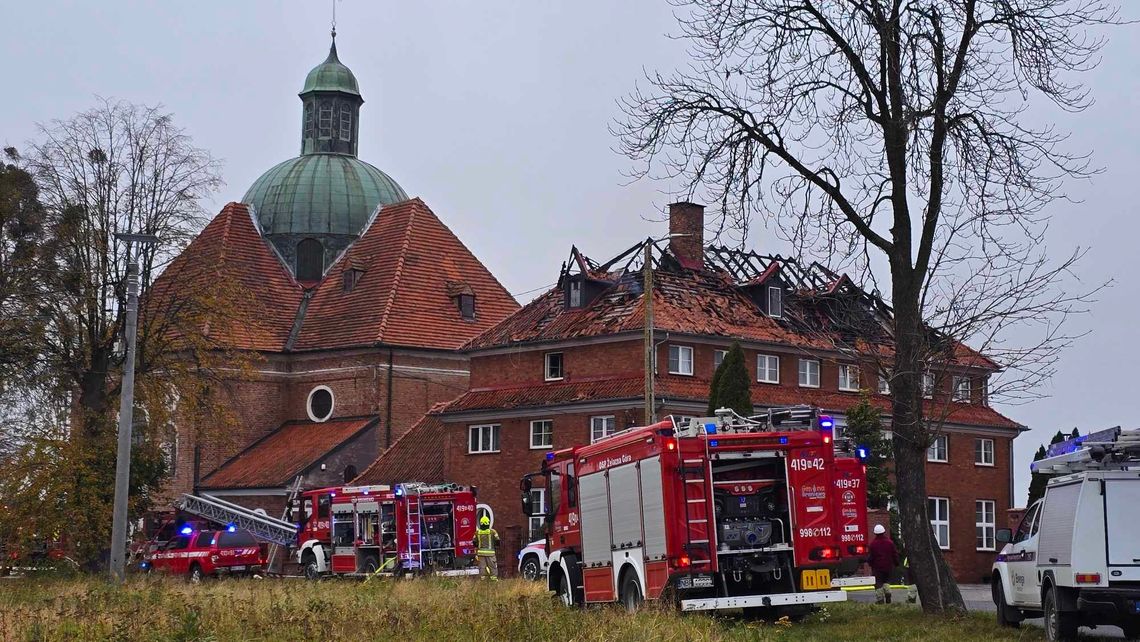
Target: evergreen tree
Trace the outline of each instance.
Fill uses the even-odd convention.
[[[1050,475],[1034,472],[1031,476],[1031,481],[1026,506],[1030,506],[1044,495],[1045,488]],[[1044,445],[1041,445],[1035,454],[1033,460],[1036,462],[1046,457],[1046,449]]]
[[[1078,428],[1074,427],[1074,428],[1069,436],[1069,438],[1075,438],[1079,436],[1080,435],[1079,430]]]
[[[729,408],[743,416],[750,416],[753,412],[753,406],[751,400],[751,380],[745,364],[743,351],[738,343],[733,343],[714,376],[709,395],[709,412],[711,416],[719,408]]]
[[[890,446],[884,436],[881,418],[881,412],[870,403],[869,396],[864,392],[859,403],[846,410],[847,425],[844,432],[845,437],[856,447],[866,448],[868,453],[866,461],[867,496],[868,506],[872,508],[884,508],[892,491],[888,466],[890,459]]]

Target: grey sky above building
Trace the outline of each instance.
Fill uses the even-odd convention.
[[[552,284],[572,242],[596,258],[611,256],[649,235],[665,234],[664,211],[679,185],[627,179],[631,163],[616,153],[608,127],[618,115],[616,100],[631,91],[647,70],[670,70],[686,64],[685,44],[668,36],[677,33],[671,6],[663,0],[465,3],[423,3],[338,1],[338,54],[358,78],[361,96],[359,157],[387,172],[411,196],[421,196],[523,304]],[[225,186],[207,206],[211,213],[238,199],[264,170],[300,152],[301,90],[306,73],[328,55],[330,2],[229,2],[161,3],[111,0],[89,3],[42,0],[0,6],[0,50],[6,91],[0,105],[0,143],[21,147],[36,134],[35,123],[68,117],[95,104],[98,96],[165,106],[200,145],[224,161]],[[1039,400],[1020,406],[997,405],[1002,412],[1033,429],[1015,441],[1015,506],[1024,503],[1031,453],[1057,429],[1088,431],[1120,424],[1135,427],[1129,400],[1140,361],[1140,343],[1133,334],[1140,309],[1136,176],[1140,146],[1140,43],[1135,26],[1111,29],[1100,67],[1083,76],[1097,103],[1079,115],[1036,104],[1029,117],[1072,132],[1070,150],[1090,152],[1103,173],[1065,187],[1073,201],[1052,204],[1048,248],[1062,256],[1078,246],[1091,248],[1078,273],[1085,285],[1115,279],[1086,315],[1072,321],[1074,331],[1088,331],[1061,359],[1059,372]],[[758,222],[746,244],[757,251],[788,254],[789,248]]]

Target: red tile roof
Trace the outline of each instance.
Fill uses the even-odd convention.
[[[419,198],[383,207],[365,233],[330,270],[310,301],[293,349],[310,350],[381,343],[454,350],[518,310],[518,304],[488,270]],[[454,295],[466,292],[475,293],[476,319],[462,319]],[[359,281],[350,292],[343,292],[344,270],[364,269]]]
[[[378,423],[379,417],[356,417],[330,420],[322,423],[307,421],[289,422],[251,445],[204,478],[201,485],[205,488],[270,488],[286,486],[297,476],[346,442]]]
[[[408,431],[398,439],[352,483],[357,484],[392,484],[412,481],[433,482],[448,482],[445,463],[446,449],[445,444],[446,432],[438,414],[444,404],[437,404]]]
[[[285,347],[303,291],[259,234],[247,206],[230,202],[162,273],[149,290],[143,312],[170,317],[172,309],[185,302],[193,293],[216,289],[219,282],[232,287],[231,296],[241,296],[242,313],[229,320],[213,315],[194,322],[202,324],[196,329],[223,347],[264,351],[280,351]]]

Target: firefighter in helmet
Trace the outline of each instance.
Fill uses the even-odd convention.
[[[496,551],[499,541],[498,533],[491,526],[490,517],[484,513],[479,519],[476,534],[476,552],[480,576],[486,578],[497,580],[497,564]]]

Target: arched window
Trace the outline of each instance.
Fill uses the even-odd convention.
[[[323,247],[320,241],[312,238],[305,238],[297,244],[296,269],[296,278],[300,281],[319,281],[323,272]]]

